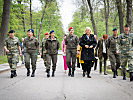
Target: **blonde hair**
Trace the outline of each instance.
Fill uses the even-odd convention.
[[[90,34],[93,34],[91,28],[90,27],[86,27],[85,30],[84,34],[85,33],[86,35],[86,31],[89,30],[91,31]]]

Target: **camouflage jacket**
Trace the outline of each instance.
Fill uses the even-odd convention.
[[[8,37],[5,41],[4,47],[5,45],[10,52],[6,54],[10,54],[19,53],[19,48],[18,47],[20,46],[20,42],[18,38],[14,36],[13,38]]]
[[[129,33],[129,34],[122,33],[122,35],[121,33],[118,39],[118,43],[119,47],[118,45],[118,49],[122,54],[129,53],[131,51],[133,51],[133,33]]]
[[[45,47],[45,44],[47,39],[43,38],[42,41],[41,45],[40,46],[40,52],[43,54],[41,55],[45,55],[47,51]]]
[[[37,50],[37,46],[38,48],[39,44],[38,40],[34,37],[30,38],[31,37],[27,37],[24,39],[23,46],[24,48],[25,46],[25,52],[36,52]]]
[[[59,44],[59,42],[57,38],[56,37],[52,40],[51,41],[51,37],[50,37],[46,40],[45,47],[47,51],[47,54],[58,54]]]
[[[68,35],[65,40],[65,45],[67,45],[67,47],[65,48],[70,49],[77,49],[78,43],[79,45],[79,40],[77,35],[71,35],[73,36],[69,35]]]
[[[118,43],[118,37],[116,38],[115,39],[114,35],[113,35],[109,37],[107,41],[107,47],[108,47],[110,52],[115,52],[115,54],[117,50],[118,51],[117,47],[119,46]]]

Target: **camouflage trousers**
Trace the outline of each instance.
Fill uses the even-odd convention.
[[[66,61],[68,68],[73,68],[71,69],[75,70],[75,66],[77,55],[77,50],[75,49],[70,49],[72,50],[67,49],[66,52]],[[72,62],[72,63],[71,64],[71,62]]]
[[[11,69],[12,70],[16,70],[17,63],[19,62],[19,54],[15,53],[17,54],[7,54],[7,57],[9,65]]]
[[[46,58],[46,54],[43,54],[43,59],[45,67],[47,62]]]
[[[56,70],[57,57],[57,54],[46,54],[46,70],[50,70],[51,64],[51,60],[52,62],[52,70]]]
[[[113,71],[117,70],[120,66],[120,54],[116,54],[116,52],[113,52],[109,51],[109,58],[111,65],[112,72]]]
[[[28,69],[30,69],[30,58],[31,60],[32,70],[36,70],[36,65],[37,57],[37,53],[35,52],[31,52],[33,53],[25,53],[24,57],[25,57],[24,61],[25,59],[25,67]]]
[[[132,51],[129,53],[121,54],[121,64],[122,70],[125,74],[126,71],[127,62],[128,64],[129,72],[133,72],[133,51]]]

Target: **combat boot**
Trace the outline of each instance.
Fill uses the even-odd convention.
[[[48,79],[50,76],[50,70],[48,69],[46,70],[47,74]]]
[[[118,76],[118,71],[116,69],[116,76]]]
[[[53,78],[55,75],[55,70],[53,70],[52,75]]]
[[[16,70],[14,70],[14,77],[18,76],[17,75]]]
[[[114,69],[113,74],[113,78],[116,78],[116,71]]]
[[[35,77],[35,70],[33,70],[32,73],[31,77]]]
[[[30,76],[30,69],[27,69],[27,76]]]
[[[123,80],[126,80],[126,73],[123,73]]]
[[[75,70],[73,68],[71,77],[74,77],[74,72]]]
[[[133,81],[133,72],[130,72],[130,81]]]
[[[83,71],[83,77],[85,77],[85,71]]]
[[[14,72],[15,71],[11,70],[11,74],[10,78],[13,78],[14,76]]]
[[[71,68],[69,68],[69,71],[68,76],[71,76]]]

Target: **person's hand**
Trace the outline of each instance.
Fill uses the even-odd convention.
[[[20,56],[22,56],[22,53],[20,53]]]
[[[89,46],[87,45],[85,45],[85,48],[89,48]]]
[[[80,53],[80,51],[77,51],[77,55],[81,54]]]
[[[89,45],[89,48],[93,48],[92,44],[90,47]]]
[[[9,53],[10,52],[7,48],[6,52]]]
[[[116,51],[116,54],[120,53],[118,52],[120,51]]]

